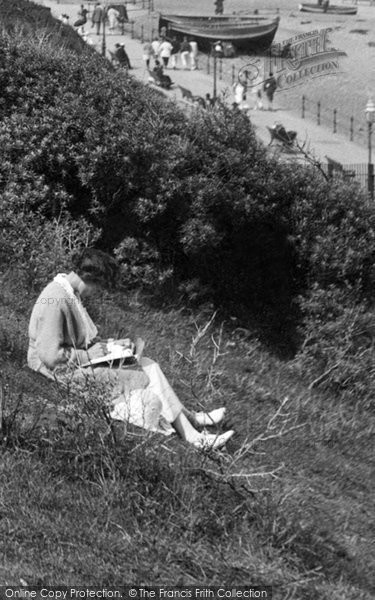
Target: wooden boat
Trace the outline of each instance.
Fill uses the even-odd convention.
[[[298,5],[301,12],[322,13],[342,15],[356,15],[358,10],[357,6],[351,5],[348,6],[344,5],[328,5],[325,11],[324,6],[317,3],[302,3]]]
[[[180,15],[160,15],[159,22],[159,32],[164,28],[169,39],[174,36],[181,40],[184,36],[197,41],[200,50],[210,51],[213,43],[220,39],[223,44],[230,43],[238,50],[245,51],[249,50],[266,49],[271,45],[279,24],[279,16],[272,19],[263,17],[241,15],[225,16],[202,16]]]
[[[253,13],[243,14],[239,14],[214,16],[208,15],[203,16],[185,15],[178,15],[172,14],[164,15],[163,18],[170,21],[197,25],[214,26],[225,24],[242,24],[247,22],[252,23],[267,20],[268,22],[271,18],[262,17]]]

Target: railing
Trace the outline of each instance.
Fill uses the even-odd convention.
[[[347,164],[343,164],[326,157],[328,161],[321,166],[329,177],[339,177],[347,181],[355,181],[364,189],[368,191],[369,195],[369,199],[371,199],[371,190],[374,190],[374,165],[368,165],[367,163]]]
[[[366,129],[362,121],[352,115],[350,116],[343,114],[339,107],[330,108],[326,107],[322,101],[311,101],[304,94],[301,98],[301,117],[305,119],[307,115],[314,120],[317,125],[323,125],[333,131],[331,132],[341,134],[351,141],[362,143],[366,142]]]

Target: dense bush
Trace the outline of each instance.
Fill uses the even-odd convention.
[[[39,37],[52,36],[58,45],[80,52],[84,49],[85,45],[80,37],[69,27],[64,25],[53,18],[50,9],[31,0],[18,0],[9,2],[9,0],[0,0],[0,24],[4,31],[13,35],[20,32],[24,35],[30,34],[34,37]]]
[[[221,304],[240,304],[247,309],[280,314],[279,306],[287,315],[292,295],[291,250],[288,241],[288,210],[293,197],[289,175],[277,163],[268,161],[264,151],[257,143],[251,126],[247,119],[222,106],[211,114],[197,113],[188,121],[173,104],[167,104],[142,86],[124,76],[114,76],[110,67],[98,56],[91,54],[80,55],[63,53],[48,40],[41,44],[27,38],[10,39],[5,36],[0,49],[4,84],[0,96],[4,109],[0,126],[1,166],[1,189],[3,201],[14,207],[15,197],[21,198],[22,210],[36,212],[44,218],[57,218],[64,210],[75,218],[84,217],[101,230],[101,245],[116,249],[118,257],[127,258],[126,240],[135,239],[142,252],[138,257],[151,257],[136,271],[152,283],[173,275],[179,279],[196,280]]]
[[[0,65],[2,118],[0,122],[0,191],[5,214],[31,214],[43,224],[52,219],[83,219],[100,232],[99,245],[114,251],[123,264],[123,274],[129,284],[156,285],[173,279],[192,298],[208,298],[267,329],[288,343],[298,341],[294,328],[300,314],[299,296],[305,296],[316,283],[323,290],[332,285],[344,290],[348,284],[355,290],[354,302],[371,301],[372,294],[375,223],[373,210],[365,207],[361,191],[355,186],[328,182],[315,169],[286,164],[270,159],[256,139],[250,121],[222,104],[212,111],[196,111],[187,119],[173,103],[169,103],[124,74],[114,73],[108,63],[92,52],[78,53],[61,49],[52,39],[36,40],[24,35],[4,36],[0,42]],[[303,303],[304,319],[309,319],[309,309]],[[10,231],[4,216],[2,226]]]

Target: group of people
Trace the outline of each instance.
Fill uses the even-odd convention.
[[[91,27],[95,29],[95,34],[100,35],[101,29],[105,23],[108,23],[108,32],[114,32],[124,23],[128,21],[126,5],[122,5],[117,8],[110,4],[104,7],[102,6],[100,2],[96,2],[91,15]],[[88,9],[82,4],[78,12],[77,19],[74,23],[73,26],[80,29],[88,23]],[[60,20],[65,24],[69,24],[69,16],[64,14],[65,15],[61,15]]]
[[[181,43],[174,37],[170,39],[166,37],[165,32],[161,31],[161,36],[155,39],[151,42],[146,42],[143,47],[143,60],[148,70],[150,67],[152,58],[157,66],[160,65],[164,68],[168,68],[177,69],[179,56],[183,68],[187,70],[194,70],[198,69],[198,56],[199,52],[196,40],[189,40],[185,35]]]
[[[237,108],[246,111],[252,108],[255,110],[264,110],[263,97],[264,92],[268,105],[268,110],[273,110],[273,101],[275,92],[277,88],[277,82],[272,72],[270,72],[268,78],[262,83],[252,88],[254,97],[253,107],[250,107],[247,101],[247,84],[245,78],[240,78],[238,82],[233,86],[234,96],[233,108]]]
[[[197,41],[186,36],[180,42],[175,35],[168,39],[166,28],[162,28],[160,35],[151,42],[144,43],[142,57],[146,67],[150,74],[150,79],[154,78],[164,87],[168,89],[172,84],[171,78],[164,73],[164,69],[177,69],[179,61],[184,70],[198,70],[198,61],[199,51]],[[247,87],[246,80],[241,79],[233,86],[234,94],[233,108],[237,108],[245,111],[250,109],[259,110],[264,110],[263,96],[267,99],[268,110],[273,110],[273,98],[278,85],[271,71],[266,80],[253,88],[254,100],[252,108],[247,101]],[[114,30],[118,24],[118,19],[123,17],[115,7],[110,5],[105,8],[97,1],[91,15],[92,26],[96,28],[96,33],[100,35],[100,29],[105,19],[109,21],[109,30]],[[123,43],[116,43],[113,55],[118,65],[127,69],[133,69]],[[87,21],[88,11],[82,3],[78,16],[78,20],[73,24],[78,28],[78,32],[88,41],[88,33],[83,29]],[[218,56],[224,56],[224,51],[222,43],[218,41],[213,48]],[[203,101],[207,108],[212,106],[214,100],[206,97]],[[223,4],[222,0],[216,0],[215,4],[218,10],[222,12]]]
[[[233,430],[210,433],[204,428],[220,424],[225,416],[225,407],[210,411],[190,411],[180,401],[158,364],[140,353],[127,367],[123,361],[109,361],[107,357],[113,347],[113,341],[99,337],[98,330],[84,306],[84,299],[113,285],[117,277],[118,269],[114,259],[100,250],[86,249],[78,257],[70,272],[57,274],[41,293],[36,301],[31,314],[29,328],[28,366],[42,375],[65,386],[76,388],[78,397],[85,393],[102,395],[104,390],[104,402],[112,419],[131,423],[147,430],[167,435],[177,432],[182,439],[199,449],[206,450],[222,448],[233,435]],[[136,349],[133,341],[129,338],[116,340],[116,344],[126,354],[133,355]]]

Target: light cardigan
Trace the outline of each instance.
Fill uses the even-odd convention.
[[[86,310],[81,301],[81,299],[77,291],[75,291],[70,283],[66,274],[60,273],[53,280],[63,287],[66,292],[71,300],[74,304],[80,314],[80,319],[82,323],[86,330],[85,347],[89,345],[93,339],[97,337],[98,331],[95,325]]]
[[[82,306],[78,293],[73,297],[58,282],[53,281],[44,288],[35,304],[30,318],[29,331],[28,367],[50,377],[53,377],[53,371],[57,366],[67,364],[78,365],[87,362],[88,356],[86,349],[88,348],[86,323],[82,317]]]

